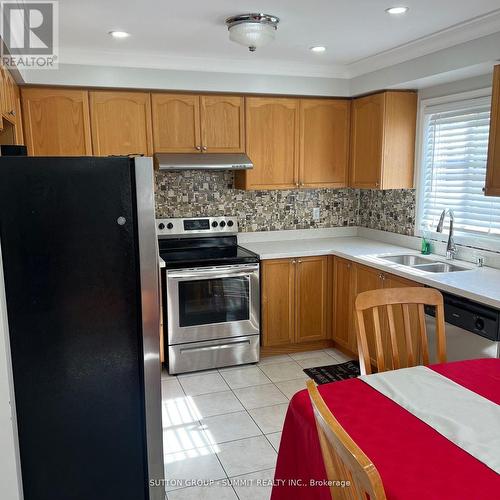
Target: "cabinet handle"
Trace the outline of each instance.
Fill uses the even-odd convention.
[[[299,183],[298,182],[294,185],[297,187],[299,187]]]
[[[298,263],[301,264],[302,262],[302,260],[298,260]]]
[[[296,264],[296,260],[294,260],[296,259],[292,260],[292,264]]]
[[[201,146],[196,146],[195,149],[199,151],[201,150]]]
[[[207,151],[207,146],[203,146],[202,149],[203,151]]]
[[[376,182],[375,185],[375,187],[379,187],[379,182]]]
[[[303,187],[304,185],[304,183],[302,182],[300,182],[300,187]]]

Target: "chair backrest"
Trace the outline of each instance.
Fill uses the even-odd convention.
[[[313,380],[307,380],[307,387],[314,411],[314,415],[328,481],[345,481],[345,487],[332,485],[330,489],[332,499],[353,500],[366,500],[369,495],[370,500],[385,500],[386,496],[380,476],[375,466],[347,433],[333,415],[321,396]]]
[[[361,374],[371,374],[371,358],[376,360],[377,371],[381,372],[390,369],[397,369],[403,366],[410,367],[418,364],[429,365],[429,348],[425,317],[425,305],[435,306],[436,334],[436,345],[437,361],[446,363],[446,349],[444,307],[442,294],[438,290],[421,287],[398,288],[379,289],[360,293],[357,297],[355,303],[358,349]],[[402,332],[396,331],[395,308],[400,306],[402,313]],[[373,316],[373,328],[368,334],[365,322],[365,311],[370,309]],[[412,324],[410,312],[410,307],[416,307],[417,315],[413,323],[413,330],[418,333],[412,333]],[[369,348],[370,342],[373,346],[374,352],[370,353]],[[401,352],[400,345],[403,345],[405,353]],[[385,316],[381,314],[381,309],[385,309]],[[368,335],[372,335],[373,339],[369,342]],[[383,323],[383,319],[387,319],[387,323]]]

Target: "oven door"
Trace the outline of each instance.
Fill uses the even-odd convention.
[[[260,299],[259,280],[259,264],[238,265],[172,270],[167,270],[166,275],[167,288],[168,340],[169,345],[259,334]]]

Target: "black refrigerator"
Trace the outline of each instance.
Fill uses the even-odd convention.
[[[160,383],[158,257],[154,215],[153,168],[151,158],[108,157],[0,157],[0,242],[5,291],[23,493],[26,500],[159,500],[164,498]]]

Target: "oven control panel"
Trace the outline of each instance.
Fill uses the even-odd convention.
[[[156,219],[157,236],[162,237],[187,237],[191,235],[199,237],[204,235],[211,236],[219,234],[236,234],[238,231],[237,217],[221,216],[223,217],[207,217],[185,218]]]

